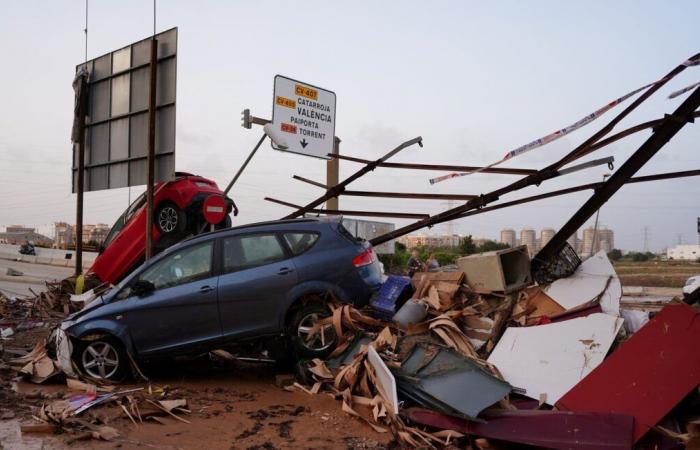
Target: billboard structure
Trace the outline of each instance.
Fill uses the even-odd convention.
[[[148,165],[149,103],[149,87],[151,42],[154,38],[150,37],[77,66],[76,71],[84,67],[89,71],[88,92],[89,96],[85,126],[85,146],[84,191],[93,191],[147,184]],[[155,133],[155,181],[171,180],[175,167],[175,127],[177,36],[177,27],[155,35],[158,42]],[[78,143],[73,145],[72,190],[77,193]]]

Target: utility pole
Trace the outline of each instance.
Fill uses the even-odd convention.
[[[327,167],[326,186],[330,188],[337,185],[339,181],[339,158],[332,158],[327,161]],[[339,210],[339,197],[334,197],[326,200],[326,210]],[[334,137],[333,154],[335,155],[339,155],[339,147],[341,139],[336,136]]]
[[[643,249],[646,253],[647,252],[649,251],[649,247],[650,231],[648,226],[644,226],[643,229]]]

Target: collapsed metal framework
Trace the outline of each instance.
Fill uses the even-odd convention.
[[[591,189],[595,192],[540,251],[533,259],[533,272],[544,271],[566,247],[566,240],[582,226],[590,217],[626,183],[635,183],[700,175],[700,170],[665,173],[633,178],[635,174],[674,136],[688,123],[693,123],[695,118],[700,116],[700,88],[696,88],[672,114],[667,114],[662,118],[641,123],[605,138],[615,126],[655,92],[691,64],[681,64],[652,86],[602,128],[558,161],[540,170],[505,168],[487,168],[468,166],[400,163],[391,163],[386,161],[402,150],[417,143],[422,147],[422,138],[418,137],[403,143],[382,157],[374,161],[342,155],[328,155],[338,159],[364,164],[359,170],[335,186],[329,186],[295,175],[295,179],[325,189],[325,193],[305,206],[301,206],[267,197],[266,200],[294,208],[284,219],[294,218],[309,213],[339,214],[382,217],[417,218],[416,222],[372,239],[371,244],[377,245],[426,227],[494,210],[570,193]],[[525,176],[517,181],[485,194],[476,195],[353,191],[346,189],[347,185],[378,167],[417,170],[436,170],[489,173]],[[612,157],[590,161],[574,166],[564,167],[575,161],[619,140],[647,129],[652,129],[652,134],[620,167],[607,181],[582,185],[489,206],[504,195],[572,172],[607,163],[612,168]],[[328,200],[341,195],[368,197],[445,200],[467,200],[464,204],[434,215],[388,212],[322,210],[317,208]],[[696,54],[688,61],[695,64],[700,58],[700,54]]]

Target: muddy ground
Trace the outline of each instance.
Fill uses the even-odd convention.
[[[162,362],[141,367],[149,378],[152,389],[164,388],[169,399],[186,398],[192,414],[181,414],[190,424],[163,417],[164,424],[153,422],[134,425],[117,405],[93,407],[93,413],[120,432],[122,436],[110,442],[92,440],[74,441],[72,434],[20,434],[19,424],[29,422],[40,404],[74,394],[59,380],[40,385],[15,380],[16,374],[8,370],[0,370],[0,449],[48,449],[75,448],[79,449],[144,448],[169,449],[307,449],[369,449],[394,447],[391,434],[379,434],[362,422],[342,412],[340,402],[325,393],[310,395],[300,391],[290,392],[275,385],[275,369],[269,365],[257,364],[225,363],[204,357],[195,360]],[[3,341],[6,347],[29,347],[49,329],[43,328],[18,333],[13,340]],[[146,386],[148,383],[128,384],[123,388]]]

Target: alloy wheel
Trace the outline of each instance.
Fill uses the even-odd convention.
[[[119,355],[116,349],[107,342],[98,341],[88,345],[83,351],[82,356],[82,364],[83,368],[88,375],[94,378],[101,379],[108,379],[116,373],[119,367]]]
[[[325,350],[331,347],[335,341],[335,333],[332,324],[319,325],[318,323],[321,318],[318,313],[310,313],[302,318],[298,325],[297,334],[304,346],[308,349],[316,352]]]
[[[178,220],[178,214],[174,207],[166,206],[160,210],[158,218],[158,222],[159,226],[164,232],[168,233],[173,231],[176,229]]]

